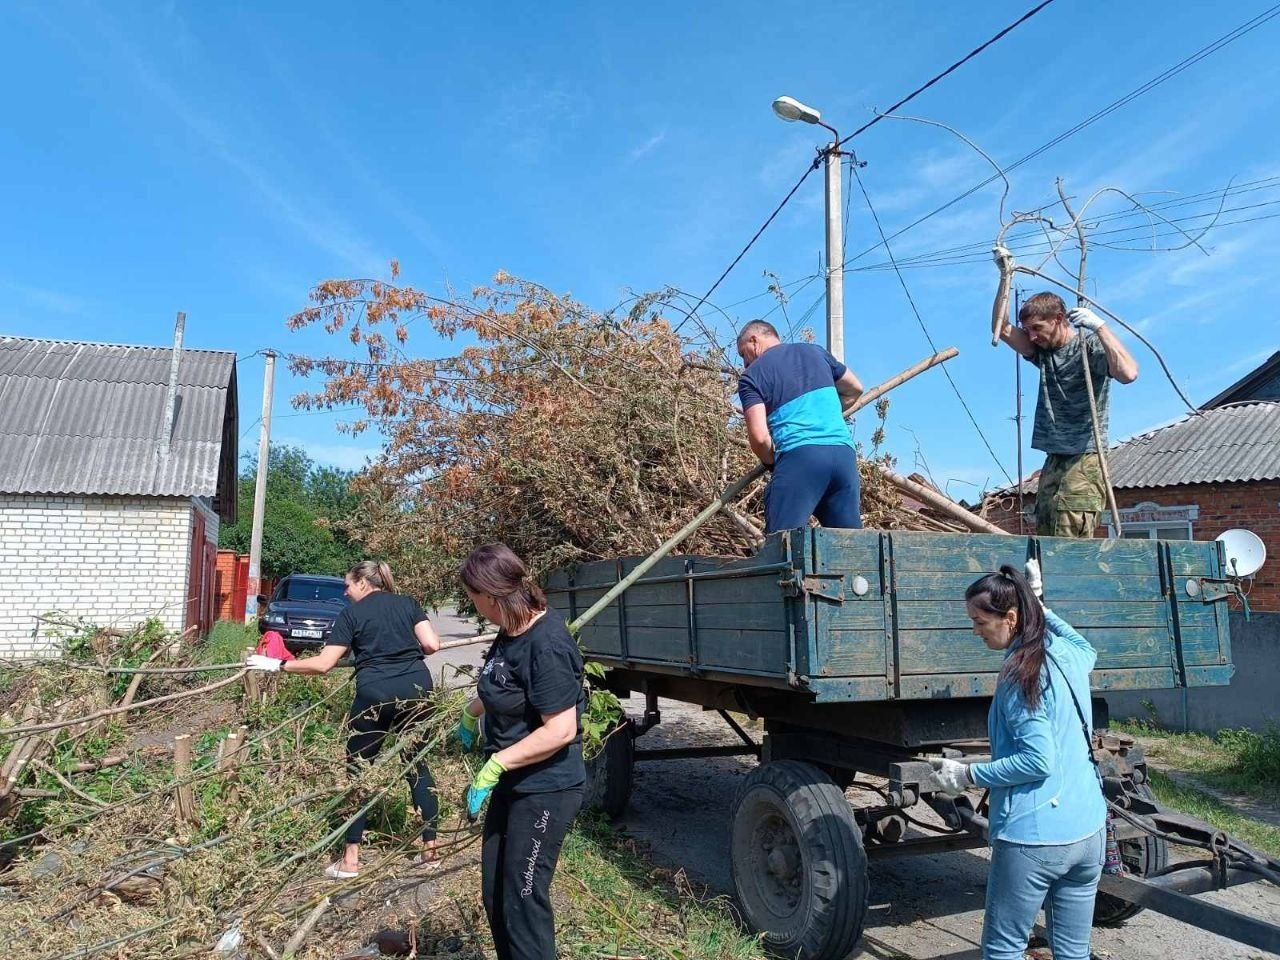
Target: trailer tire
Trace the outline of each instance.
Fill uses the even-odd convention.
[[[612,819],[620,816],[628,806],[633,787],[634,737],[634,727],[630,718],[624,718],[607,733],[601,753],[586,762],[587,774],[587,806],[601,810]]]
[[[1163,869],[1168,863],[1168,846],[1165,840],[1149,836],[1139,839],[1130,839],[1119,841],[1121,855],[1127,871],[1139,877],[1143,877]],[[1117,927],[1141,913],[1146,908],[1116,896],[1099,892],[1096,897],[1093,921],[1095,927]],[[1134,785],[1134,791],[1146,799],[1155,800],[1154,795],[1149,786],[1144,783]]]
[[[844,794],[829,776],[810,764],[790,759],[764,763],[745,777],[731,807],[731,870],[735,891],[748,923],[761,934],[765,948],[778,955],[803,960],[842,960],[851,953],[862,932],[868,900],[867,860],[860,831]]]

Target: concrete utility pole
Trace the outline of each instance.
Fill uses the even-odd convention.
[[[245,609],[245,622],[249,623],[258,616],[258,596],[261,590],[261,558],[269,450],[274,370],[276,355],[272,350],[266,350],[261,425],[253,511],[249,569]]]
[[[841,204],[841,154],[837,136],[827,149],[825,160],[826,184],[826,264],[827,268],[826,289],[827,339],[829,352],[839,361],[844,362],[843,256],[843,216]]]
[[[827,350],[839,361],[844,362],[843,257],[843,213],[841,207],[841,161],[840,138],[836,129],[822,120],[819,111],[789,96],[783,96],[773,101],[772,108],[778,117],[786,122],[800,121],[821,126],[831,132],[833,140],[820,154],[825,167],[825,223]]]

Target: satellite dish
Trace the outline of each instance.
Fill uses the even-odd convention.
[[[1227,575],[1233,577],[1250,577],[1260,569],[1266,558],[1266,549],[1262,540],[1255,534],[1249,530],[1237,528],[1225,531],[1215,539],[1223,544]]]

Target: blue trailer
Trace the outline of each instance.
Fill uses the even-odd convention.
[[[1100,651],[1092,682],[1096,691],[1224,685],[1232,676],[1227,606],[1236,589],[1218,542],[1094,540],[812,528],[776,534],[752,558],[670,557],[660,562],[581,629],[579,639],[589,657],[607,666],[607,686],[619,695],[644,694],[644,716],[626,719],[593,765],[597,796],[610,813],[619,813],[629,797],[633,761],[737,753],[760,759],[734,800],[729,847],[732,877],[744,914],[775,953],[812,960],[838,960],[849,954],[861,933],[867,902],[867,859],[985,846],[985,800],[940,794],[926,757],[944,755],[973,760],[986,755],[986,714],[1003,658],[973,635],[963,599],[966,586],[985,572],[1038,558],[1044,577],[1046,602]],[[1105,878],[1096,913],[1097,923],[1120,924],[1146,905],[1267,950],[1280,950],[1280,928],[1197,901],[1188,894],[1266,876],[1276,881],[1280,865],[1198,823],[1154,805],[1141,749],[1131,738],[1106,732],[1106,701],[1094,697],[1095,747],[1117,822],[1126,876]],[[716,709],[742,740],[742,747],[639,750],[633,741],[661,721],[660,696]],[[637,566],[641,557],[590,562],[552,573],[546,585],[549,603],[571,621]],[[1168,840],[1206,847],[1213,855],[1210,868],[1169,868]],[[880,804],[852,809],[844,793],[861,773],[882,778]],[[911,807],[924,803],[940,815],[942,827],[910,831]],[[735,712],[761,721],[764,734],[759,744],[734,718]]]

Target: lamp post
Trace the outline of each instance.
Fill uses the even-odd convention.
[[[835,128],[824,122],[819,111],[787,96],[781,96],[772,103],[773,112],[781,119],[788,122],[799,120],[821,126],[832,133],[832,142],[821,152],[825,162],[826,186],[825,190],[827,342],[828,349],[837,360],[844,361],[843,260],[843,227],[841,207],[841,165],[838,133]]]

